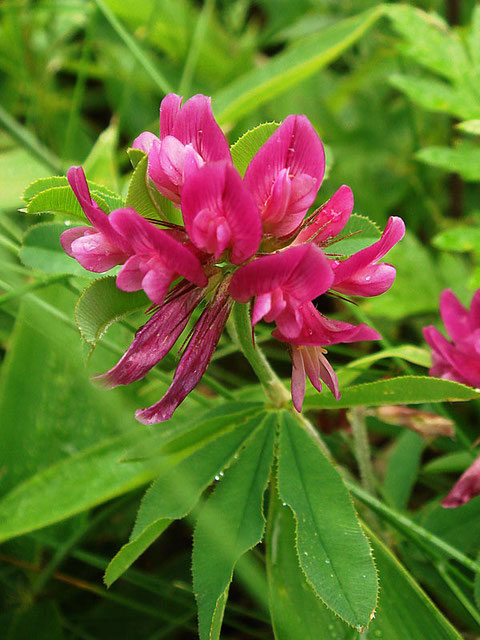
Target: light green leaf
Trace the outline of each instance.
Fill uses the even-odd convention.
[[[23,200],[28,203],[37,195],[52,188],[59,187],[70,187],[66,176],[53,176],[51,177],[38,179],[31,183],[25,190],[22,196]],[[95,199],[99,198],[107,206],[103,210],[106,212],[124,206],[124,200],[120,195],[104,186],[91,181],[87,180],[88,185]]]
[[[356,214],[352,214],[343,230],[341,231],[340,235],[342,239],[330,245],[325,249],[326,253],[339,254],[343,257],[346,257],[369,246],[378,240],[381,234],[377,225],[367,217]]]
[[[145,484],[158,474],[158,462],[152,461],[123,464],[119,462],[138,437],[140,432],[135,428],[126,435],[118,436],[87,449],[38,473],[17,486],[0,501],[0,542],[60,521]]]
[[[343,389],[341,397],[337,402],[330,393],[321,393],[309,391],[305,397],[304,408],[334,409],[357,406],[376,406],[400,404],[415,404],[431,402],[442,402],[465,401],[479,398],[480,391],[456,382],[425,376],[403,376],[395,378],[362,384]]]
[[[132,165],[133,169],[135,169],[140,161],[146,156],[145,152],[140,149],[134,148],[128,148],[127,151],[130,161]]]
[[[227,470],[226,474],[204,506],[199,517],[195,531],[192,563],[193,583],[198,607],[200,640],[219,640],[224,608],[234,568],[239,558],[248,550],[260,542],[264,531],[265,521],[262,511],[263,495],[266,488],[273,459],[273,451],[276,417],[270,414],[253,434],[231,468]]]
[[[231,150],[233,162],[238,171],[243,177],[250,162],[262,145],[267,141],[280,125],[275,122],[270,122],[261,124],[245,133],[231,146]]]
[[[352,636],[352,631],[335,615],[328,609],[316,595],[300,567],[296,547],[296,526],[291,510],[282,504],[275,492],[270,498],[273,502],[269,509],[266,544],[267,576],[268,580],[270,609],[273,628],[276,640],[319,640],[319,631],[323,640],[343,639]]]
[[[437,248],[442,250],[464,252],[472,252],[470,251],[480,252],[480,229],[470,226],[458,226],[439,233],[433,238],[432,243]]]
[[[64,216],[70,219],[77,219],[85,223],[87,219],[72,189],[68,186],[62,187],[52,187],[37,194],[29,203],[26,210],[27,214],[37,214],[50,213]],[[97,195],[95,199],[100,208],[108,214],[110,209],[104,200]]]
[[[383,7],[379,7],[341,21],[321,31],[289,51],[279,54],[262,66],[251,71],[234,81],[215,96],[213,101],[214,111],[220,124],[235,122],[272,98],[290,89],[337,58],[360,38],[379,18],[383,13]]]
[[[68,226],[59,222],[53,222],[51,223],[42,223],[32,226],[25,234],[23,238],[23,245],[19,253],[20,258],[25,265],[31,268],[40,270],[49,274],[68,274],[86,276],[92,276],[75,260],[66,254],[60,243],[60,239],[61,233],[67,230]]]
[[[164,457],[162,472],[143,498],[129,542],[123,546],[108,566],[105,576],[105,582],[110,586],[174,520],[185,517],[195,505],[201,494],[214,479],[229,463],[238,450],[249,437],[261,418],[256,417],[241,423],[235,428],[229,429],[232,423],[227,420],[224,429],[219,429],[217,435],[201,447],[196,447],[189,455],[184,456],[176,465],[174,457]]]
[[[27,203],[34,197],[40,193],[54,187],[69,186],[66,176],[52,176],[50,177],[37,179],[28,185],[23,192],[22,199]]]
[[[143,157],[137,164],[131,179],[126,200],[126,206],[135,209],[141,215],[148,218],[160,219],[164,218],[159,209],[154,203],[149,190],[147,170],[148,170],[148,156],[143,153]]]
[[[422,468],[422,473],[426,474],[449,473],[462,473],[470,466],[473,461],[472,452],[468,451],[459,451],[440,456],[426,463]]]
[[[456,128],[466,133],[477,136],[480,135],[480,119],[470,119],[472,120],[467,120],[463,122],[457,123]],[[480,60],[479,63],[480,65]]]
[[[119,184],[119,178],[117,162],[117,149],[119,132],[118,125],[118,121],[115,117],[111,123],[98,137],[83,165],[85,173],[95,181],[104,184],[114,190],[118,190]]]
[[[75,320],[84,339],[94,347],[112,324],[134,312],[143,309],[147,309],[149,305],[149,300],[143,291],[133,292],[124,292],[116,287],[114,276],[107,276],[96,280],[83,291],[79,298],[75,308]]]
[[[446,171],[454,173],[459,173],[464,180],[469,181],[480,181],[480,148],[465,141],[464,143],[455,148],[433,146],[422,149],[416,153],[416,158],[420,161],[431,166],[437,167]]]
[[[341,386],[346,386],[351,384],[364,370],[369,368],[373,363],[383,359],[399,358],[417,365],[428,368],[431,367],[431,357],[430,353],[427,349],[418,347],[413,345],[401,345],[401,346],[389,348],[367,356],[351,361],[344,367],[338,371]]]
[[[410,431],[405,431],[398,438],[396,442],[392,453],[389,459],[384,487],[385,494],[391,504],[398,509],[406,509],[410,495],[419,473],[421,456],[426,446],[425,440],[419,435]]]
[[[394,29],[403,36],[406,42],[402,49],[407,55],[426,68],[453,80],[468,71],[470,64],[466,51],[459,37],[438,14],[428,13],[414,7],[403,4],[397,5],[388,4],[384,9],[385,13],[392,21]]]
[[[282,412],[280,420],[281,425],[279,451],[278,486],[280,498],[289,505],[295,516],[297,527],[297,547],[300,565],[316,593],[330,609],[348,623],[356,627],[367,627],[376,606],[378,585],[376,572],[369,545],[362,532],[348,492],[339,474],[320,448],[317,442],[290,413]]]
[[[27,184],[40,176],[47,176],[53,169],[45,163],[40,161],[31,153],[23,148],[14,147],[10,149],[2,149],[0,156],[1,194],[0,208],[5,210],[17,208],[22,206],[22,201],[20,195]]]

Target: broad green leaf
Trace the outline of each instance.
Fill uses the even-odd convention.
[[[352,214],[344,229],[340,232],[340,237],[344,238],[328,246],[325,250],[327,254],[340,254],[341,257],[346,257],[369,246],[375,242],[380,238],[380,231],[377,225],[368,218],[357,214]]]
[[[316,408],[321,409],[334,409],[357,406],[376,406],[400,404],[415,404],[431,402],[458,401],[465,401],[479,398],[480,391],[456,382],[425,376],[402,376],[396,378],[361,384],[343,389],[341,397],[337,402],[330,393],[307,392],[305,399],[304,409]]]
[[[119,178],[117,162],[117,151],[119,132],[118,125],[118,121],[115,117],[112,122],[98,137],[83,165],[86,174],[95,181],[105,185],[110,188],[118,191],[119,183]]]
[[[427,529],[448,543],[452,544],[456,548],[466,553],[477,552],[480,545],[480,498],[475,498],[466,504],[454,509],[445,509],[439,504],[431,511],[428,514],[421,524]],[[459,477],[452,476],[452,486]],[[441,498],[445,497],[449,489],[447,488],[444,494],[439,495]]]
[[[162,219],[159,209],[155,206],[149,191],[147,169],[148,171],[148,156],[143,153],[143,157],[137,164],[131,179],[126,200],[126,206],[135,209],[141,215],[147,218]]]
[[[133,168],[134,169],[136,168],[140,161],[144,158],[146,154],[140,149],[134,148],[130,148],[126,150]]]
[[[233,162],[238,171],[243,177],[250,162],[262,145],[267,141],[280,125],[275,122],[270,122],[261,124],[245,133],[231,146],[231,150]]]
[[[456,124],[456,128],[466,133],[477,136],[480,135],[480,119],[473,119],[469,120]]]
[[[53,176],[48,178],[42,178],[34,181],[26,188],[22,196],[23,200],[28,203],[36,196],[41,193],[55,187],[70,187],[66,176]],[[124,201],[120,195],[104,186],[91,181],[92,180],[86,180],[93,196],[98,197],[107,205],[106,212],[124,206]]]
[[[114,276],[107,276],[96,280],[81,293],[75,308],[75,320],[84,339],[94,347],[111,325],[130,314],[141,309],[148,309],[149,301],[143,291],[133,292],[124,292],[116,287]]]
[[[396,357],[426,368],[431,367],[431,355],[427,349],[418,347],[413,345],[402,345],[383,350],[374,354],[357,359],[346,365],[346,368],[363,369],[369,367],[372,363],[385,358],[392,358]]]
[[[476,252],[480,252],[480,229],[470,226],[458,226],[439,233],[432,239],[432,244],[439,249],[450,251],[467,252],[475,251]]]
[[[32,154],[25,149],[17,147],[10,149],[2,149],[0,157],[1,195],[0,208],[5,210],[17,208],[22,206],[21,194],[26,185],[41,176],[47,176],[53,170],[45,163],[40,161]]]
[[[403,36],[406,42],[402,49],[407,55],[426,68],[450,79],[458,78],[469,69],[470,63],[465,49],[459,37],[438,14],[428,13],[414,7],[403,4],[397,5],[388,4],[383,11],[392,21],[394,29]]]
[[[39,193],[31,199],[26,209],[26,213],[31,214],[35,214],[48,213],[61,215],[71,219],[72,218],[80,220],[84,223],[88,221],[72,189],[68,186],[62,187],[52,187]],[[107,213],[111,211],[105,201],[100,196],[95,196],[95,200],[102,210]]]
[[[195,530],[192,563],[193,583],[198,606],[199,632],[201,640],[219,640],[224,608],[234,568],[238,560],[243,554],[261,541],[265,525],[265,521],[262,510],[264,492],[266,488],[273,459],[273,449],[276,424],[276,416],[270,415],[254,433],[233,465],[226,471],[225,475],[205,504],[200,514]]]
[[[59,222],[48,222],[34,225],[25,233],[23,240],[23,245],[19,253],[20,258],[25,265],[33,269],[37,269],[49,274],[66,274],[79,275],[88,277],[92,275],[88,272],[75,260],[66,254],[60,243],[60,239],[61,233],[67,230],[68,226]]]
[[[139,430],[135,428],[125,435],[118,436],[102,442],[39,472],[10,491],[0,502],[0,542],[57,522],[148,483],[158,472],[158,462],[151,460],[145,462],[125,463],[120,462],[135,440],[139,439]]]
[[[324,606],[316,596],[299,567],[295,547],[295,523],[289,510],[276,505],[267,529],[267,570],[273,627],[276,640],[316,640],[320,637],[324,640],[359,640],[364,636],[381,640],[461,640],[458,634],[395,557],[371,531],[366,530],[372,547],[380,583],[378,607],[367,631],[363,635],[352,634],[352,630]]]
[[[419,435],[410,431],[406,431],[398,437],[389,459],[385,480],[384,489],[385,494],[391,504],[400,510],[406,509],[410,495],[419,473],[421,456],[426,446],[425,440]]]
[[[459,173],[464,180],[469,181],[480,181],[480,148],[465,141],[464,143],[455,148],[433,146],[422,149],[416,153],[416,158],[420,161],[431,166],[437,167],[446,171],[451,172]]]
[[[391,84],[410,98],[414,103],[427,110],[452,114],[460,118],[471,118],[480,113],[480,105],[473,94],[469,94],[441,81],[413,76],[398,75],[391,76],[390,80]]]
[[[266,559],[270,609],[272,624],[276,640],[319,640],[319,636],[325,640],[341,639],[352,636],[352,630],[327,608],[317,596],[300,568],[296,547],[296,525],[291,510],[281,503],[276,493],[269,498],[274,502],[269,508],[266,544]]]
[[[367,627],[376,606],[378,585],[375,567],[368,542],[362,532],[348,492],[339,473],[321,450],[318,443],[290,413],[282,412],[280,419],[281,428],[279,449],[278,486],[280,498],[294,511],[297,527],[297,548],[300,565],[316,593],[330,609],[348,623],[356,627]]]
[[[425,464],[422,468],[422,473],[426,474],[449,473],[462,473],[470,466],[474,459],[473,452],[467,451],[459,451],[437,457]]]
[[[272,98],[288,90],[330,63],[356,42],[379,18],[383,13],[383,7],[378,7],[353,17],[343,20],[321,31],[292,49],[278,55],[262,66],[251,71],[234,81],[215,96],[213,101],[214,111],[220,124],[235,122]]]
[[[143,498],[129,542],[121,548],[109,565],[104,579],[109,586],[122,574],[169,525],[172,521],[185,517],[195,505],[201,494],[230,462],[238,450],[256,428],[261,418],[256,417],[240,424],[235,429],[228,429],[231,424],[227,420],[227,429],[220,429],[217,436],[182,459],[176,464],[171,460],[165,464],[161,474],[147,492]]]

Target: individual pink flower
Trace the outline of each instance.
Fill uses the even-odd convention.
[[[294,243],[313,242],[321,246],[326,244],[332,239],[339,235],[347,223],[353,210],[354,202],[353,194],[350,188],[346,185],[342,185],[329,200],[316,211],[311,217],[311,221],[297,236]]]
[[[321,184],[325,170],[325,158],[323,146],[313,127],[304,115],[290,115],[259,150],[250,163],[244,177],[245,184],[252,194],[261,214],[264,233],[279,237],[287,236],[299,226],[307,211],[314,201]]]
[[[229,164],[222,161],[205,165],[189,178],[184,187],[182,194],[181,207],[186,230],[193,243],[200,249],[215,256],[217,260],[228,248],[230,251],[229,261],[236,266],[256,254],[260,243],[262,230],[259,212],[251,195],[245,186],[237,170]]]
[[[332,289],[341,293],[348,295],[367,297],[380,295],[389,289],[395,280],[396,270],[392,265],[378,262],[392,247],[402,239],[405,233],[405,226],[403,220],[398,217],[390,217],[380,239],[370,246],[354,254],[345,260],[333,260],[334,280]]]
[[[440,313],[448,333],[452,339],[450,343],[434,326],[428,326],[423,329],[425,339],[432,349],[433,364],[429,375],[455,381],[475,387],[480,387],[480,288],[473,296],[469,311],[461,304],[451,290],[446,290],[441,294],[440,303]]]
[[[333,276],[329,261],[322,251],[313,244],[305,244],[291,247],[267,256],[257,258],[234,272],[229,288],[230,294],[236,301],[244,303],[255,297],[252,318],[253,327],[263,318],[268,322],[275,321],[280,330],[285,336],[293,338],[299,334],[303,325],[302,305],[325,293],[330,287],[333,281]]]
[[[444,508],[453,508],[461,506],[480,494],[480,456],[473,463],[461,476],[449,493],[441,503]]]
[[[160,109],[160,138],[149,132],[145,132],[136,138],[132,146],[141,150],[148,154],[148,174],[159,191],[165,196],[177,204],[180,203],[183,186],[187,176],[206,163],[220,161],[231,163],[231,156],[228,142],[214,118],[211,107],[211,99],[202,95],[195,95],[182,105],[182,97],[172,93],[167,95],[162,101]]]
[[[74,258],[86,269],[93,272],[102,273],[118,265],[123,264],[132,253],[128,242],[112,228],[110,216],[105,213],[91,197],[83,169],[79,167],[71,167],[67,173],[67,179],[79,202],[88,220],[94,227],[82,226],[69,229],[62,233],[60,241],[65,252],[70,256]]]

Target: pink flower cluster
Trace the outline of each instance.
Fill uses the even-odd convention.
[[[154,224],[127,207],[105,214],[91,197],[82,168],[71,167],[67,178],[92,226],[67,230],[60,238],[65,251],[90,271],[103,272],[122,264],[116,283],[125,292],[143,289],[158,309],[139,331],[126,353],[112,369],[98,378],[109,387],[130,383],[141,378],[168,353],[186,326],[194,309],[204,299],[208,300],[179,361],[171,386],[159,402],[136,413],[137,420],[149,424],[167,420],[204,374],[221,334],[234,301],[241,303],[253,301],[252,327],[261,320],[275,323],[274,337],[292,346],[292,398],[297,411],[302,410],[306,375],[319,391],[323,380],[337,399],[339,395],[337,376],[325,357],[325,346],[343,342],[379,339],[378,332],[363,324],[358,326],[326,318],[312,302],[328,290],[349,296],[376,296],[386,291],[395,279],[395,267],[378,261],[404,236],[403,220],[391,217],[379,241],[344,260],[330,258],[324,250],[338,239],[353,210],[353,195],[348,186],[342,186],[327,203],[306,217],[321,185],[325,167],[324,147],[305,115],[290,115],[253,157],[243,179],[233,165],[229,146],[211,111],[210,99],[198,94],[182,104],[182,97],[169,93],[162,102],[160,110],[160,138],[146,131],[135,140],[134,146],[148,154],[148,177],[159,192],[181,209],[184,227],[162,223]]]

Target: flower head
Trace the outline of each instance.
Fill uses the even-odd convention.
[[[243,180],[233,165],[228,144],[211,111],[210,98],[198,95],[182,104],[182,97],[170,93],[162,102],[160,112],[160,137],[145,131],[132,145],[148,154],[148,177],[159,192],[181,208],[184,226],[146,220],[131,208],[118,209],[107,215],[91,197],[82,168],[71,168],[67,176],[91,226],[67,230],[60,239],[66,252],[91,271],[103,271],[122,264],[115,283],[127,292],[143,289],[156,306],[153,316],[140,328],[124,356],[109,371],[94,378],[109,388],[141,379],[174,347],[198,306],[203,305],[182,352],[170,388],[156,404],[136,412],[137,420],[149,424],[167,420],[202,378],[221,335],[234,302],[241,304],[252,302],[252,330],[259,321],[276,323],[272,336],[288,345],[292,360],[292,400],[298,412],[302,407],[307,376],[316,389],[321,390],[323,381],[338,400],[340,394],[336,374],[326,358],[325,346],[343,342],[379,339],[379,333],[364,324],[355,325],[325,317],[315,306],[316,299],[331,291],[363,296],[378,295],[390,286],[395,276],[394,267],[378,262],[403,235],[404,227],[400,218],[391,218],[379,241],[344,260],[333,259],[323,250],[338,239],[353,210],[353,193],[345,185],[308,218],[307,211],[314,201],[324,176],[325,163],[322,143],[306,116],[290,115],[253,157]]]

